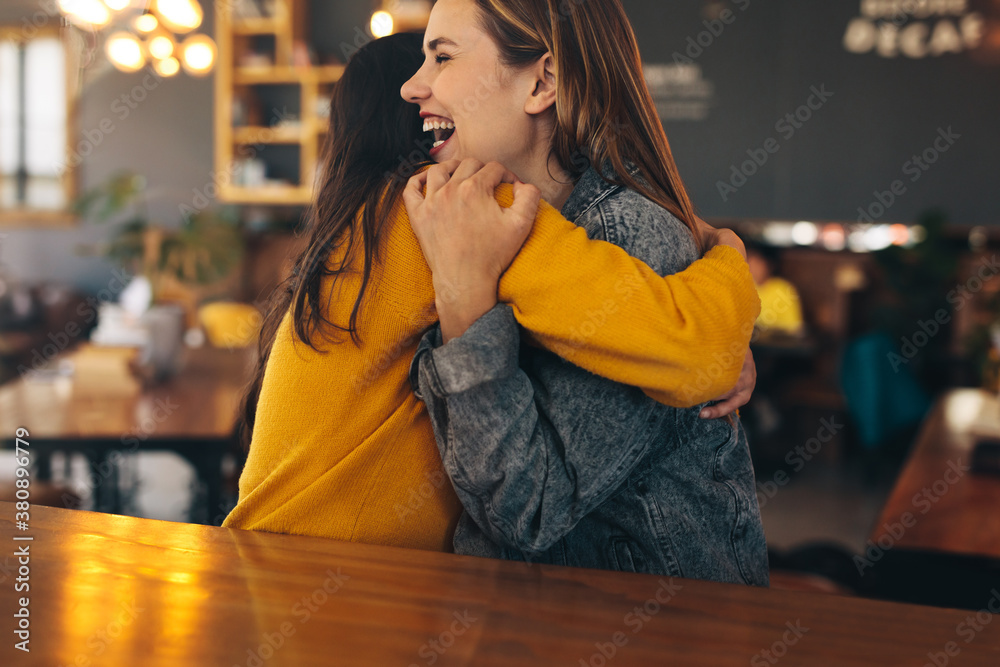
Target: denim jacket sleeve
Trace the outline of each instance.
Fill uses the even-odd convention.
[[[526,373],[520,362],[520,332],[509,305],[498,304],[460,336],[442,345],[438,326],[425,333],[411,364],[411,385],[427,406],[445,468],[466,511],[490,539],[530,555],[546,551],[569,532],[579,520],[616,492],[647,452],[657,431],[653,423],[665,419],[663,407],[636,389],[581,371],[576,382],[556,387],[546,386],[547,376]],[[594,237],[606,237],[663,275],[681,270],[698,257],[693,241],[682,222],[635,194],[590,209],[577,220]],[[570,364],[553,356],[551,364]]]
[[[572,406],[583,418],[576,420],[551,420],[536,406],[535,391],[545,391],[518,366],[520,339],[511,307],[500,303],[475,322],[464,334],[442,346],[439,326],[435,326],[421,340],[411,366],[411,385],[427,406],[444,466],[467,513],[492,541],[532,555],[546,551],[574,527],[579,520],[616,491],[648,449],[652,429],[638,427],[657,417],[656,404],[637,389],[629,388],[634,408],[602,416],[607,407],[602,393],[585,392],[573,397]],[[593,375],[603,386],[616,384]]]

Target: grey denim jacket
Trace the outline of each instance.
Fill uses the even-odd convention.
[[[411,386],[428,408],[443,464],[464,507],[453,541],[458,554],[637,572],[768,586],[768,561],[747,440],[739,421],[699,419],[700,406],[681,410],[658,403],[638,389],[596,376],[541,348],[521,342],[521,333],[509,305],[497,304],[462,335],[443,345],[438,325],[423,336],[410,367]],[[613,242],[663,275],[681,271],[697,258],[696,246],[687,227],[666,210],[636,192],[607,182],[592,167],[580,178],[561,214],[585,228],[590,238]]]

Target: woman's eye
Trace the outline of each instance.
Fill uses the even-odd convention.
[[[451,59],[448,55],[440,54],[435,57],[435,61],[437,64],[441,64],[446,61]]]

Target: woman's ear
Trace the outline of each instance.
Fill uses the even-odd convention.
[[[533,88],[525,103],[525,112],[532,115],[541,114],[555,105],[557,90],[557,79],[554,59],[551,53],[547,53],[539,59],[530,71],[533,75]]]

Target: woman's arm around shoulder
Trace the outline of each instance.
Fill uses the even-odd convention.
[[[737,248],[719,244],[677,274],[661,275],[642,260],[656,260],[642,249],[646,240],[667,243],[667,239],[636,239],[636,258],[612,243],[590,239],[584,229],[567,220],[547,203],[542,202],[531,234],[499,283],[500,300],[511,303],[518,322],[532,333],[540,343],[576,365],[613,380],[638,387],[655,400],[676,407],[689,407],[716,398],[733,388],[740,374],[760,304],[746,260]],[[659,269],[666,274],[671,268],[667,260]],[[502,205],[505,193],[502,187],[497,193]]]
[[[447,268],[448,278],[435,272],[434,278],[445,341],[459,335],[499,300],[513,304],[516,319],[545,347],[585,369],[612,380],[639,387],[656,401],[678,407],[690,407],[718,397],[732,388],[739,377],[753,324],[759,312],[759,300],[744,257],[734,247],[719,245],[688,268],[682,241],[694,246],[682,223],[649,202],[633,202],[631,217],[645,217],[641,224],[619,225],[634,228],[629,252],[614,244],[589,238],[586,232],[536,196],[531,200],[535,225],[515,201],[515,190],[531,186],[499,184],[512,176],[499,165],[452,161],[432,168],[413,178],[404,196],[411,225],[429,264]],[[483,215],[483,206],[494,209]]]

